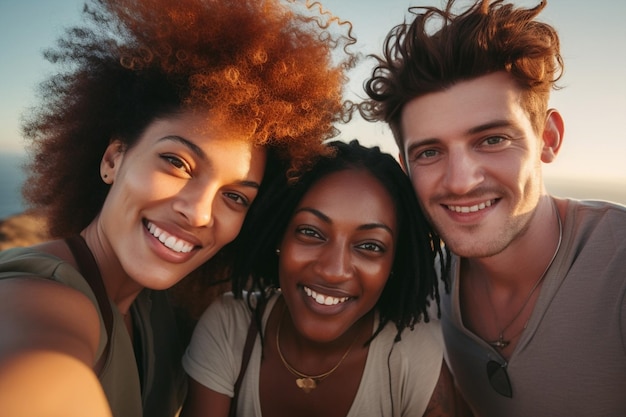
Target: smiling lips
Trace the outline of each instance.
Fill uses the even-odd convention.
[[[193,249],[194,245],[170,235],[150,222],[147,222],[147,227],[151,234],[160,241],[163,245],[172,250],[176,252],[184,253],[188,253]]]
[[[446,207],[450,210],[459,213],[467,213],[476,212],[490,206],[495,203],[495,199],[491,200],[488,200],[479,204],[474,205],[470,206],[465,206],[447,205]]]
[[[319,304],[330,306],[331,305],[335,305],[347,301],[350,297],[334,297],[318,293],[309,288],[304,285],[304,290],[307,295],[315,300]]]

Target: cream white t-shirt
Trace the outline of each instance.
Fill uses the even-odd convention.
[[[347,417],[410,417],[423,416],[439,377],[443,358],[443,343],[439,322],[431,319],[430,323],[418,323],[413,331],[406,329],[402,334],[402,341],[393,344],[397,330],[393,324],[387,325],[371,343],[362,380]],[[192,378],[212,390],[232,397],[234,384],[238,376],[248,327],[251,319],[251,313],[245,300],[236,300],[231,293],[226,293],[210,305],[196,326],[191,342],[183,358],[183,367]],[[239,394],[238,415],[248,417],[262,417],[259,394],[259,381],[261,358],[260,337],[257,338]],[[278,297],[274,296],[270,299],[263,318],[264,327]]]

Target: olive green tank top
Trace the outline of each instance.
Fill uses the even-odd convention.
[[[175,318],[166,292],[145,289],[141,292],[131,307],[135,343],[134,347],[124,324],[123,316],[109,300],[112,323],[110,343],[103,317],[96,295],[82,274],[68,263],[54,256],[27,248],[13,248],[0,252],[0,279],[28,276],[51,279],[80,291],[94,303],[100,317],[100,340],[95,365],[103,354],[107,355],[98,376],[115,417],[174,417],[179,412],[186,390],[186,377],[181,365],[183,348],[180,343]]]

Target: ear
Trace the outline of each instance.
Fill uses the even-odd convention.
[[[548,112],[542,136],[543,142],[541,157],[542,162],[546,163],[550,163],[554,161],[559,151],[563,141],[564,131],[564,123],[560,114],[557,110],[551,109]]]
[[[102,178],[105,183],[109,184],[113,183],[117,172],[121,164],[126,147],[120,140],[112,140],[107,147],[102,158],[100,168],[100,173]]]

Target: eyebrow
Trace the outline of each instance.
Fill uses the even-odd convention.
[[[179,143],[186,147],[192,152],[198,156],[201,160],[208,160],[207,156],[203,150],[192,142],[182,137],[175,135],[169,135],[159,139],[159,141],[167,141],[167,140]]]
[[[253,188],[258,189],[260,188],[260,184],[258,183],[257,182],[244,180],[237,183],[240,184],[240,185]]]
[[[320,211],[316,209],[308,207],[303,207],[293,212],[296,214],[302,212],[308,212],[314,215],[319,218],[323,221],[329,224],[333,223],[331,219],[326,215]],[[393,236],[395,235],[390,227],[383,223],[370,223],[359,226],[357,229],[360,230],[364,230],[383,229],[389,232]]]
[[[205,152],[198,146],[192,142],[182,137],[175,135],[168,135],[158,140],[161,141],[171,141],[179,143],[186,147],[199,158],[204,161],[208,161],[209,160]],[[258,189],[260,188],[260,184],[254,181],[243,180],[236,183],[242,186]]]
[[[501,120],[496,120],[476,126],[472,128],[467,131],[468,134],[474,134],[479,133],[483,131],[488,130],[495,128],[508,127],[515,127],[515,125],[508,120],[504,119],[499,119]]]

